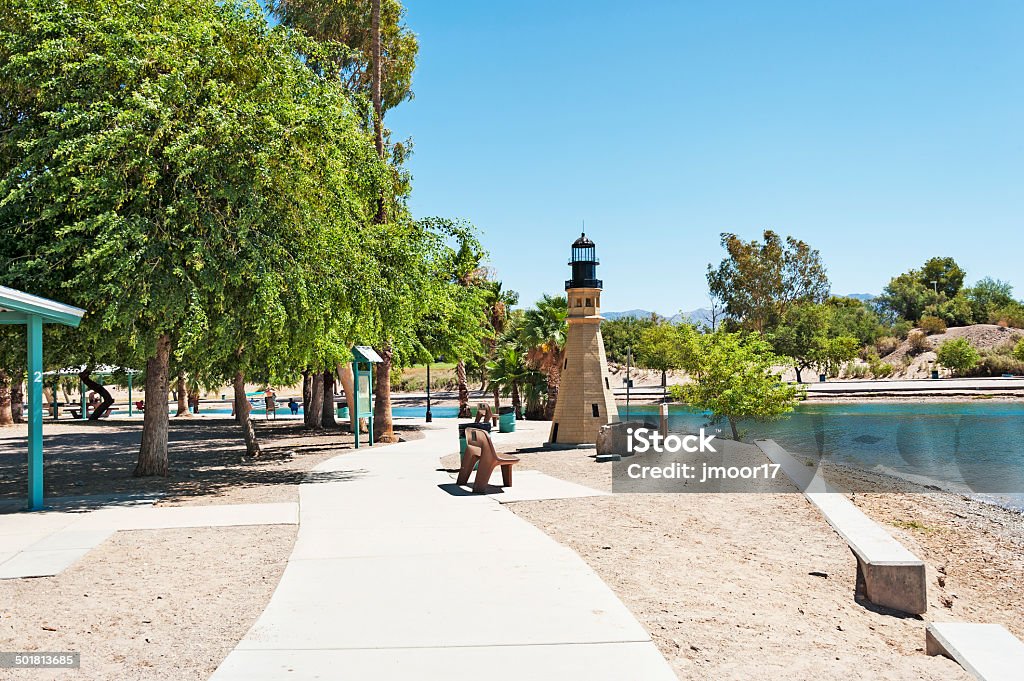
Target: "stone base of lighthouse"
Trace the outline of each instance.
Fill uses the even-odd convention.
[[[601,316],[572,317],[573,310],[570,306],[570,315],[557,401],[549,437],[549,445],[595,443],[600,427],[618,419],[617,409],[611,387],[603,341],[600,329]]]

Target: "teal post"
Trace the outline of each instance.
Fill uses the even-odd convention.
[[[130,418],[133,414],[132,388],[133,386],[133,374],[129,372],[128,377],[128,415]]]
[[[368,364],[369,369],[367,377],[369,382],[368,387],[370,415],[371,415],[368,421],[368,441],[371,448],[374,444],[374,419],[372,415],[374,406],[374,396],[373,392],[374,380],[373,376],[374,372],[374,366],[372,362]]]
[[[27,321],[28,416],[28,510],[40,510],[43,505],[43,421],[42,396],[43,379],[42,366],[43,326],[41,316],[29,315]]]
[[[350,397],[346,396],[347,400],[351,402],[350,407],[353,411],[354,417],[354,445],[357,450],[360,445],[360,420],[359,401],[358,397],[359,393],[359,363],[355,360],[352,364],[353,370],[353,383],[355,396]]]

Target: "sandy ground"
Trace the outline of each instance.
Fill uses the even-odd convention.
[[[207,679],[261,613],[278,582],[294,545],[297,526],[263,526],[118,532],[57,577],[0,581],[0,651],[79,651],[82,655],[81,670],[0,670],[0,679],[87,679],[91,681],[186,681]],[[322,460],[351,450],[352,436],[339,430],[308,434],[299,421],[257,422],[265,457],[244,461],[239,428],[227,418],[171,419],[171,474],[166,478],[131,478],[142,423],[110,420],[93,423],[68,421],[45,424],[46,496],[82,496],[81,508],[93,506],[97,495],[163,494],[162,505],[281,502],[297,500],[299,482],[311,480],[307,472]],[[12,508],[25,493],[25,431],[23,427],[0,429],[0,507]],[[407,439],[422,435],[404,426],[399,433]]]
[[[162,494],[159,505],[186,505],[220,503],[262,503],[296,501],[298,486],[308,471],[325,459],[352,448],[353,436],[339,428],[312,432],[304,429],[300,420],[254,421],[264,454],[257,459],[243,459],[244,449],[240,428],[228,417],[171,418],[169,441],[170,474],[165,478],[133,478],[131,474],[135,464],[142,430],[141,420],[49,421],[44,424],[44,496],[49,497],[76,497],[97,495]],[[0,508],[15,506],[26,496],[26,427],[22,425],[0,429]],[[398,424],[395,431],[405,439],[419,437],[417,430]]]
[[[2,679],[87,679],[91,681],[186,681],[207,679],[261,613],[280,578],[296,536],[296,526],[267,526],[259,527],[205,528],[118,532],[57,577],[0,581],[0,640],[5,651],[80,651],[81,669],[34,669],[0,670]]]
[[[754,494],[621,494],[613,496],[510,504],[511,509],[581,555],[644,624],[681,679],[969,679],[969,675],[952,661],[924,655],[924,621],[917,617],[903,617],[877,608],[855,596],[855,562],[848,548],[801,495],[794,493]],[[600,489],[611,489],[610,465],[594,463],[594,450],[545,451],[536,449],[545,431],[538,429],[498,443],[502,450],[521,449],[522,466]],[[946,619],[963,614],[935,602],[926,618]],[[986,602],[1020,598],[1015,594],[983,592]],[[442,459],[445,468],[455,468],[457,456]]]

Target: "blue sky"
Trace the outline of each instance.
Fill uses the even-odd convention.
[[[414,81],[415,99],[390,113],[387,122],[396,138],[414,137],[412,212],[466,218],[478,225],[498,276],[528,304],[545,292],[561,292],[570,243],[579,233],[582,219],[599,248],[606,311],[640,307],[668,313],[706,305],[705,266],[722,258],[719,233],[730,230],[751,239],[765,227],[801,238],[821,250],[836,293],[879,292],[890,277],[936,255],[954,255],[972,280],[988,275],[1010,281],[1024,298],[1024,77],[1024,2],[672,2],[530,1],[407,0],[409,24],[421,40],[421,57]]]

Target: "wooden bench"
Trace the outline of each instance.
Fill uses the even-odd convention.
[[[981,681],[1019,681],[1024,675],[1024,644],[1001,625],[951,622],[933,622],[926,628],[926,650],[929,655],[944,655],[952,659]]]
[[[828,523],[846,542],[855,556],[858,566],[858,582],[863,584],[866,599],[878,605],[912,614],[921,614],[927,611],[927,580],[924,562],[904,547],[883,528],[868,517],[844,495],[826,484],[817,474],[817,469],[805,465],[772,440],[760,440],[755,443],[793,482],[823,515]]]
[[[498,454],[495,450],[489,434],[485,429],[471,426],[465,429],[467,444],[464,459],[457,480],[457,485],[466,485],[475,464],[478,470],[473,485],[473,493],[480,493],[485,491],[495,466],[501,468],[503,487],[510,487],[512,483],[512,466],[519,462],[519,458],[509,454]]]

